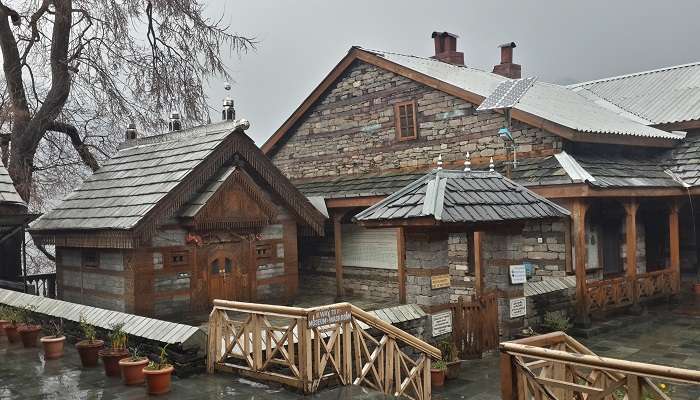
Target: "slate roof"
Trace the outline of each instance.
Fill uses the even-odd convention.
[[[687,64],[607,78],[570,85],[570,89],[590,99],[598,104],[626,117],[635,119],[648,125],[663,124],[696,120],[700,119],[700,62]]]
[[[666,187],[680,187],[681,185],[670,172],[662,157],[641,157],[570,154],[563,152],[556,155],[538,159],[529,159],[522,162],[513,171],[512,176],[514,180],[526,186],[534,186],[579,183],[584,182],[596,188],[653,187],[661,188]]]
[[[53,210],[45,214],[31,225],[30,232],[35,233],[46,231],[80,231],[99,230],[122,231],[133,230],[141,221],[150,220],[146,217],[168,196],[174,199],[174,207],[180,208],[171,213],[170,217],[194,211],[207,200],[233,170],[231,161],[237,153],[246,166],[250,166],[287,204],[290,208],[314,229],[322,229],[324,218],[311,204],[282,174],[243,131],[248,126],[247,120],[226,121],[129,141],[122,145],[114,156],[107,160],[102,167],[84,181],[82,185],[70,194]]]
[[[0,162],[0,204],[14,204],[25,205],[25,202],[21,198],[17,192],[14,186],[10,176],[6,168]]]
[[[695,186],[700,185],[700,136],[692,136],[685,139],[669,152],[668,159],[669,169],[681,179],[686,184],[690,186]]]
[[[567,210],[495,172],[483,171],[472,171],[434,170],[355,216],[358,222],[374,222],[429,217],[441,223],[475,224],[564,217],[570,215]]]
[[[600,134],[615,134],[654,138],[681,139],[685,134],[663,131],[632,120],[577,93],[570,88],[555,84],[537,81],[525,94],[514,108],[535,115],[577,131]],[[507,79],[502,76],[470,67],[453,65],[434,59],[374,50],[362,49],[405,67],[481,96],[486,97],[491,94],[498,84]]]
[[[45,214],[31,225],[31,231],[68,229],[77,230],[102,229],[131,229],[208,156],[235,128],[235,122],[221,122],[175,132],[144,138],[131,143],[127,143],[97,171],[86,179],[81,186],[67,196],[56,208]]]
[[[359,197],[370,196],[384,196],[389,195],[404,187],[410,183],[423,176],[423,172],[419,173],[387,174],[376,173],[359,176],[345,176],[295,183],[295,185],[302,193],[308,197],[322,197],[326,199]]]

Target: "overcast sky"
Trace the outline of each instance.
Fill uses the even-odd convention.
[[[423,56],[433,56],[432,31],[448,31],[459,35],[458,50],[464,52],[466,65],[488,70],[499,61],[498,43],[516,41],[514,61],[522,65],[523,76],[537,75],[540,80],[565,84],[686,63],[700,61],[700,0],[651,1],[639,0],[436,1],[432,0],[381,1],[377,0],[249,1],[208,0],[208,14],[230,21],[233,31],[260,39],[259,47],[255,52],[230,57],[228,65],[235,79],[230,93],[236,102],[237,117],[251,120],[250,134],[260,146],[284,121],[353,45],[376,49]],[[211,82],[210,104],[218,110],[225,93],[222,82]]]

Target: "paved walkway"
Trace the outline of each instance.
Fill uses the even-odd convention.
[[[24,349],[19,345],[10,345],[3,336],[0,340],[0,399],[148,399],[144,387],[124,387],[118,379],[106,378],[101,368],[81,369],[77,353],[70,345],[65,356],[62,360],[44,361],[40,349]],[[684,368],[700,369],[700,299],[671,308],[663,307],[653,309],[643,322],[623,325],[618,329],[590,339],[582,339],[583,343],[599,355],[667,365]],[[218,399],[222,398],[259,400],[264,399],[296,399],[304,397],[281,388],[264,385],[226,374],[202,375],[181,380],[174,378],[172,394],[160,398],[167,399]],[[434,400],[461,399],[494,400],[500,399],[498,356],[494,354],[483,359],[465,362],[458,378],[449,382],[445,387],[434,390]],[[359,387],[350,386],[325,391],[306,399],[384,399],[381,394]],[[675,392],[671,394],[674,399],[700,399],[700,386],[680,387],[671,385]]]

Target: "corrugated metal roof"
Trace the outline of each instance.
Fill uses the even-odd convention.
[[[109,310],[53,299],[46,298],[0,288],[0,304],[5,304],[14,307],[25,307],[31,305],[36,306],[35,312],[56,318],[61,318],[78,323],[82,314],[90,325],[109,330],[112,323],[124,323],[124,331],[128,334],[168,344],[180,343],[185,348],[198,348],[203,349],[206,343],[206,335],[200,328],[196,327]]]
[[[570,85],[571,89],[590,98],[594,101],[611,109],[626,117],[635,116],[642,122],[650,125],[680,122],[700,119],[700,62],[687,64],[607,78]]]
[[[0,204],[6,203],[15,204],[25,205],[25,202],[21,198],[17,192],[14,186],[10,176],[7,170],[0,161]]]
[[[569,88],[554,84],[538,81],[531,87],[514,108],[535,115],[577,131],[589,133],[630,135],[643,137],[677,139],[683,138],[683,134],[668,132],[645,125],[622,116],[608,108],[599,105]],[[390,61],[444,82],[484,97],[490,95],[501,82],[508,78],[499,75],[469,67],[457,66],[433,59],[380,51],[364,49]]]
[[[496,172],[480,171],[470,171],[434,170],[357,215],[356,219],[361,222],[380,221],[426,217],[432,217],[437,221],[448,223],[465,223],[470,224],[563,217],[570,214],[567,210],[519,185]]]

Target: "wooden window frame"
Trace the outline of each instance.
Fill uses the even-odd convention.
[[[187,266],[189,263],[189,252],[185,250],[180,250],[182,251],[175,251],[171,252],[169,256],[170,266],[172,267],[176,267]],[[182,259],[178,261],[175,260],[176,257],[182,257]]]
[[[83,267],[92,268],[98,268],[99,266],[100,256],[99,251],[95,250],[83,250],[82,253],[82,263]],[[88,261],[87,253],[93,253],[95,257],[94,256],[94,261]]]
[[[394,105],[395,122],[396,136],[397,140],[402,141],[414,140],[418,138],[417,113],[417,106],[415,100],[408,101],[400,102]],[[413,136],[402,136],[402,127],[400,115],[400,108],[408,106],[412,107],[413,132]]]

